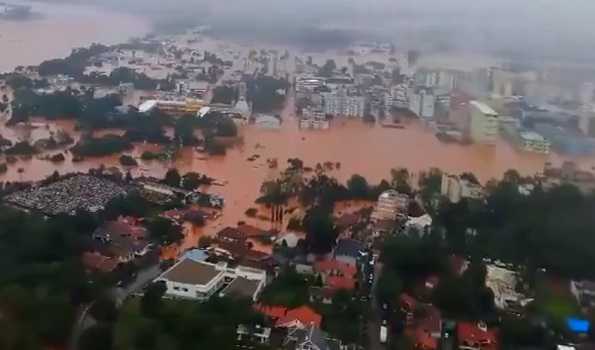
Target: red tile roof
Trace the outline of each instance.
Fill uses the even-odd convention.
[[[460,322],[457,326],[457,337],[459,345],[466,346],[478,347],[482,349],[493,350],[498,349],[497,334],[495,330],[482,329],[477,324],[465,322]]]
[[[279,319],[276,323],[276,327],[282,327],[290,325],[297,321],[303,325],[313,325],[319,328],[321,324],[322,320],[322,316],[317,313],[308,306],[305,305],[294,309],[288,310],[285,316]]]
[[[270,318],[275,319],[275,320],[285,316],[288,310],[286,307],[282,306],[271,306],[260,304],[255,304],[254,307],[255,310],[265,315]]]
[[[414,334],[414,345],[416,349],[421,350],[436,350],[438,347],[438,341],[436,338],[432,337],[431,333],[427,332],[420,328],[416,328]]]
[[[356,281],[354,278],[341,276],[331,276],[327,277],[325,282],[326,286],[333,290],[345,289],[346,290],[351,290],[355,289]]]
[[[357,272],[357,268],[350,264],[335,260],[325,260],[316,262],[314,266],[314,270],[319,273],[336,275],[348,277],[354,277]]]
[[[409,295],[405,293],[402,293],[399,298],[399,304],[401,307],[401,309],[403,309],[408,312],[413,312],[415,309],[417,302],[417,300]]]

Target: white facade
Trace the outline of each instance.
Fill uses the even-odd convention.
[[[387,220],[395,220],[398,213],[406,213],[408,208],[409,203],[409,199],[407,195],[399,193],[395,190],[389,190],[384,192],[380,195],[378,199],[377,204],[371,216],[372,220],[376,221]]]
[[[250,281],[254,281],[257,286],[252,296],[254,301],[266,282],[266,271],[243,266],[239,266],[235,268],[228,268],[226,263],[220,263],[214,264],[203,261],[198,261],[188,258],[184,258],[162,274],[155,281],[165,283],[167,289],[165,295],[169,297],[176,298],[191,299],[201,301],[207,300],[209,298],[226,284],[230,284],[237,278],[243,278]]]
[[[535,132],[520,132],[520,145],[522,150],[530,152],[545,154],[550,154],[550,146],[551,146],[550,142],[541,135]]]
[[[325,93],[322,94],[323,98],[324,113],[335,116],[356,117],[360,118],[364,116],[365,98],[361,96],[350,96],[340,91],[341,92]]]
[[[483,198],[483,190],[481,186],[470,182],[457,176],[444,173],[442,176],[441,190],[441,194],[449,199],[450,202],[454,203],[458,203],[461,199],[466,198],[475,199],[479,199]]]
[[[521,294],[516,291],[517,283],[517,273],[502,267],[494,265],[487,265],[486,286],[491,289],[494,294],[494,302],[496,307],[500,309],[505,309],[516,306],[525,304],[530,301]]]
[[[411,112],[422,118],[433,118],[435,111],[435,98],[433,94],[428,90],[422,89],[416,92],[412,89],[409,94],[409,108]]]
[[[470,138],[473,142],[487,144],[494,144],[496,141],[499,134],[499,126],[498,115],[492,108],[481,102],[477,101],[470,101],[469,105],[470,111],[470,125],[469,130],[470,134]]]

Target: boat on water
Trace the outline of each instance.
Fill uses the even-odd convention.
[[[12,4],[0,2],[0,19],[15,20],[21,20],[29,18],[32,14],[31,10],[31,6],[25,5],[16,4]]]

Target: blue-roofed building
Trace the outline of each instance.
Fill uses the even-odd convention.
[[[568,318],[566,322],[567,322],[567,326],[570,331],[577,334],[585,334],[589,332],[590,328],[590,322],[587,320],[576,318]]]
[[[192,249],[184,253],[183,258],[184,259],[190,259],[197,262],[201,262],[205,261],[208,257],[207,253],[204,250],[200,249]]]

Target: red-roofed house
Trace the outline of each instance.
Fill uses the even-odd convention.
[[[413,323],[414,345],[419,350],[436,350],[438,347],[439,340],[442,334],[442,320],[440,311],[432,305],[426,304],[418,307]]]
[[[282,306],[271,306],[259,304],[254,305],[254,309],[268,317],[274,321],[276,327],[285,328],[290,328],[295,327],[304,328],[310,325],[320,327],[322,320],[322,316],[317,313],[308,306],[304,305],[300,307],[292,309],[288,309]]]
[[[261,313],[270,318],[274,320],[277,320],[286,315],[288,309],[286,307],[282,306],[271,306],[260,304],[256,304],[255,303],[254,308],[257,312]]]
[[[284,328],[288,328],[297,327],[304,328],[310,325],[314,325],[319,329],[322,321],[322,316],[314,311],[308,306],[305,305],[294,309],[288,310],[285,316],[277,320],[276,327]]]
[[[400,309],[405,315],[406,319],[406,323],[408,324],[412,321],[417,305],[417,300],[409,295],[405,293],[402,293],[399,298],[399,303]]]
[[[486,325],[482,323],[477,324],[466,322],[460,322],[457,326],[457,332],[458,348],[461,350],[498,350],[497,332],[494,330],[488,330]]]
[[[324,289],[326,290],[326,294],[333,294],[337,291],[342,289],[349,290],[354,290],[356,287],[357,275],[357,268],[353,265],[336,260],[323,260],[314,264],[314,272],[320,275],[324,284]]]

